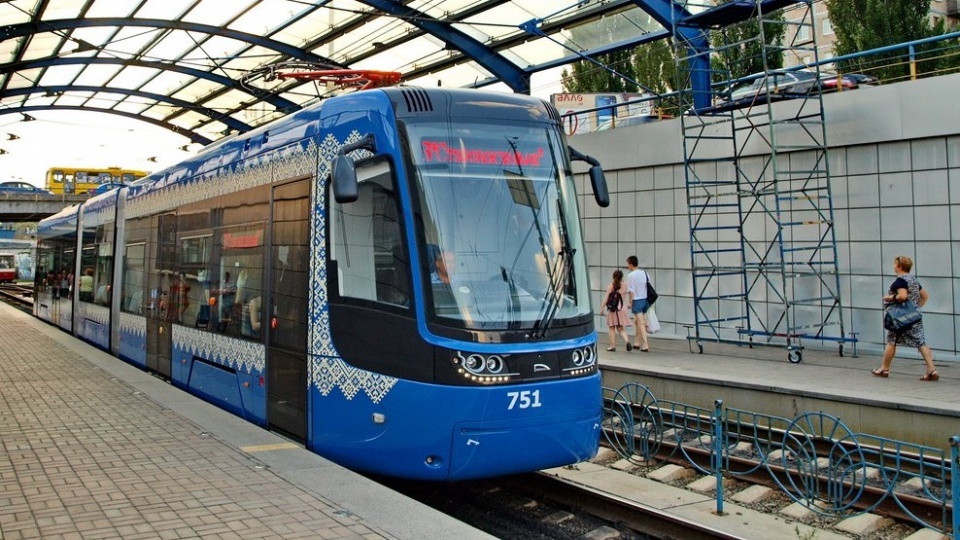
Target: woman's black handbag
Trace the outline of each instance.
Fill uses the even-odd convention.
[[[656,301],[658,297],[658,294],[648,279],[646,286],[647,297],[646,298],[651,307]]]
[[[922,320],[922,314],[916,304],[909,300],[901,303],[895,302],[887,304],[885,308],[884,323],[884,328],[891,331],[900,332],[906,331]]]

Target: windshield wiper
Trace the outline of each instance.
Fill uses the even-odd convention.
[[[515,282],[512,275],[508,275],[505,267],[501,266],[501,276],[508,286],[510,297],[510,306],[509,310],[510,318],[508,322],[508,329],[515,329],[519,327],[520,323],[520,316],[521,308],[519,296]]]
[[[547,304],[542,318],[535,324],[531,336],[535,339],[543,338],[555,319],[561,307],[571,268],[573,256],[576,250],[570,248],[565,243],[558,254],[553,274],[554,278],[550,282],[550,287],[547,294]]]
[[[548,303],[542,319],[535,325],[532,337],[539,339],[543,337],[556,317],[563,300],[572,268],[573,256],[577,250],[571,248],[566,224],[562,201],[557,200],[557,205],[560,233],[561,249],[558,255],[556,266],[550,280],[550,286],[547,299]]]

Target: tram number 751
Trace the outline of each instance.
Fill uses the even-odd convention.
[[[539,390],[530,391],[511,392],[506,393],[510,398],[510,402],[508,406],[508,410],[518,409],[537,408],[541,407]]]

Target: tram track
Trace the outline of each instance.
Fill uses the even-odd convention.
[[[33,295],[33,287],[15,284],[4,284],[0,286],[0,298],[21,309],[27,311],[31,310],[34,302]]]
[[[603,490],[580,484],[547,472],[539,472],[482,480],[451,483],[417,482],[376,477],[377,481],[427,505],[499,538],[508,539],[541,540],[584,538],[611,540],[702,539],[733,539],[742,538],[711,527]]]

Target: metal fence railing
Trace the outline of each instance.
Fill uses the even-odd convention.
[[[832,76],[863,74],[875,76],[881,85],[960,72],[960,31],[822,60],[818,62],[777,69],[778,72],[817,69]],[[671,92],[618,103],[614,105],[583,109],[563,115],[565,122],[574,117],[593,114],[599,111],[611,111],[612,121],[604,124],[600,129],[612,129],[621,124],[625,112],[647,104],[653,104],[651,119],[669,119],[688,112],[690,105],[684,103],[680,92]],[[729,88],[741,82],[749,82],[751,76],[732,80],[714,81],[715,89]],[[843,85],[837,85],[837,91],[843,91]]]
[[[629,383],[618,389],[605,388],[604,434],[606,441],[620,456],[637,464],[648,465],[659,460],[680,461],[702,474],[716,477],[716,512],[722,515],[725,496],[725,479],[744,479],[776,487],[794,501],[819,515],[841,518],[877,511],[898,516],[956,539],[960,537],[960,508],[955,504],[960,495],[960,462],[960,436],[950,437],[950,455],[939,449],[852,431],[837,418],[822,412],[807,412],[791,419],[726,407],[718,399],[713,410],[655,398],[649,388],[638,383]]]

